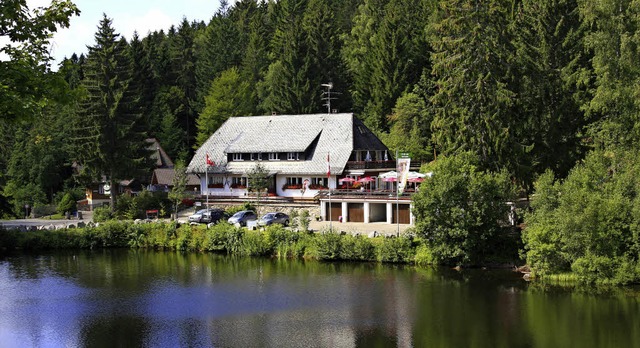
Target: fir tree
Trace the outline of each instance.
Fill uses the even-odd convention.
[[[118,185],[121,180],[134,178],[148,173],[150,153],[145,142],[146,134],[142,127],[142,116],[139,106],[138,96],[134,95],[130,84],[132,75],[130,58],[127,54],[126,42],[121,40],[111,25],[112,21],[104,14],[95,37],[95,45],[90,47],[85,73],[84,85],[88,94],[76,127],[77,152],[82,165],[97,178],[104,175],[111,188],[111,210],[115,207]]]
[[[510,32],[510,2],[505,0],[494,0],[483,2],[467,0],[455,0],[451,1],[440,1],[436,20],[430,24],[430,41],[434,51],[432,55],[432,73],[435,78],[435,93],[429,100],[434,104],[435,114],[432,126],[436,143],[446,154],[452,154],[471,151],[477,154],[484,168],[498,170],[503,167],[514,166],[510,161],[519,159],[511,153],[517,149],[515,138],[518,124],[514,112],[514,101],[516,96],[512,84],[513,73],[512,66],[514,49]]]

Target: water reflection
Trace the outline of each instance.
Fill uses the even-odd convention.
[[[435,270],[373,264],[347,264],[226,257],[221,255],[125,251],[121,250],[8,257],[0,261],[0,346],[130,346],[249,347],[266,346],[289,347],[418,347],[431,346],[454,347],[601,347],[640,346],[640,309],[638,297],[621,292],[605,296],[576,292],[533,288],[509,272]]]

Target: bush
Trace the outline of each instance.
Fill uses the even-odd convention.
[[[245,230],[242,228],[232,226],[225,231],[224,238],[224,248],[227,253],[234,254],[238,254],[242,249],[242,241],[244,236]]]
[[[267,226],[264,235],[272,249],[275,256],[279,257],[290,258],[302,257],[304,255],[309,244],[309,239],[307,234],[304,234],[287,229],[277,223],[276,225]]]
[[[512,199],[514,190],[507,172],[493,173],[481,171],[478,166],[476,157],[469,153],[460,155],[448,158],[442,157],[428,167],[434,174],[430,179],[423,182],[420,191],[413,196],[417,234],[425,240],[436,261],[441,264],[468,264],[477,265],[485,263],[488,258],[494,258],[494,245],[504,231],[501,222],[507,219],[509,208],[506,203]]]
[[[109,220],[112,219],[112,215],[110,209],[107,207],[98,207],[93,210],[93,221],[96,222],[104,222]]]
[[[375,254],[375,248],[370,238],[359,235],[355,236],[351,235],[342,235],[340,254],[340,259],[344,260],[363,261],[372,261],[376,259]]]
[[[269,242],[265,235],[260,231],[255,231],[249,230],[244,233],[242,239],[242,246],[240,254],[247,256],[270,256],[273,254],[273,250],[272,246]]]
[[[290,227],[295,230],[296,229],[299,227],[299,214],[297,210],[292,210],[290,214],[289,213],[290,221]]]
[[[341,235],[333,232],[324,232],[314,236],[312,247],[310,251],[310,256],[318,260],[341,260],[341,239]]]
[[[415,257],[415,249],[412,244],[411,240],[403,237],[395,238],[388,238],[382,237],[377,239],[378,244],[376,249],[377,255],[377,260],[381,262],[404,263],[409,263],[414,261]]]
[[[640,179],[637,174],[640,170],[640,162],[635,151],[604,151],[600,150],[591,152],[580,165],[576,166],[564,181],[556,181],[552,172],[547,172],[538,179],[535,185],[536,195],[532,203],[533,212],[525,216],[527,227],[523,232],[523,238],[527,261],[533,272],[540,276],[573,271],[581,282],[626,284],[638,281],[638,263],[637,258],[640,253],[640,244],[638,237],[640,233]]]
[[[436,260],[432,252],[429,248],[425,243],[420,243],[416,249],[416,252],[414,260],[415,264],[419,266],[436,265]]]
[[[309,216],[309,212],[307,209],[303,209],[300,214],[299,219],[300,223],[300,227],[303,232],[307,232],[308,230],[310,221]]]
[[[1,231],[0,236],[0,251],[20,248],[28,250],[78,248],[90,249],[103,248],[145,248],[161,250],[225,252],[231,254],[251,256],[304,257],[326,261],[340,260],[398,262],[414,262],[415,249],[410,239],[404,238],[381,238],[371,239],[364,236],[342,235],[336,233],[310,234],[295,232],[278,225],[270,226],[264,231],[249,231],[224,223],[217,224],[209,228],[203,225],[181,225],[176,222],[162,223],[135,224],[130,221],[110,220],[94,227],[77,228],[51,231],[36,231],[27,233],[15,231]]]
[[[57,212],[64,215],[66,211],[67,212],[72,212],[76,210],[76,201],[74,197],[71,193],[70,194],[69,192],[65,194],[60,202],[57,207]]]
[[[240,211],[247,210],[256,211],[255,206],[249,202],[245,202],[241,205],[235,206],[230,206],[225,209],[225,212],[230,216]]]

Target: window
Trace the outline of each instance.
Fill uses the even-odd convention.
[[[212,175],[208,176],[209,180],[209,184],[223,184],[223,177],[219,176],[210,176]]]
[[[319,178],[311,178],[311,185],[308,187],[311,189],[324,189],[328,188],[328,179],[325,177],[321,177]]]
[[[246,188],[247,184],[247,178],[245,177],[232,177],[231,186],[231,188],[240,188],[238,189]]]
[[[254,161],[258,161],[262,159],[261,153],[251,153],[250,156],[250,160]]]
[[[219,176],[208,176],[208,183],[207,187],[212,188],[223,188],[224,186],[223,177]]]
[[[232,156],[232,160],[235,161],[243,161],[243,157],[241,153],[233,153]]]
[[[287,177],[287,185],[302,185],[302,178],[300,177]]]
[[[268,158],[271,161],[279,160],[279,153],[269,153]]]
[[[311,180],[311,184],[314,185],[318,185],[326,187],[328,183],[328,179],[326,178],[312,178]]]
[[[299,153],[295,152],[288,152],[287,155],[287,160],[291,160],[289,161],[295,160],[299,160]]]

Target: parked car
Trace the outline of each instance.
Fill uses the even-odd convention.
[[[227,220],[231,224],[238,224],[241,226],[246,226],[248,221],[252,221],[257,220],[257,216],[255,212],[248,210],[243,210],[245,211],[240,211],[236,213],[231,217]]]
[[[280,212],[272,212],[264,215],[258,222],[258,224],[262,226],[266,226],[274,224],[281,224],[288,227],[290,219],[288,215]]]
[[[191,223],[191,222],[200,223],[202,219],[204,213],[209,211],[209,209],[202,209],[193,214],[188,217],[188,221]]]
[[[226,215],[224,211],[220,209],[212,209],[214,210],[210,210],[203,213],[200,222],[209,224],[210,223],[216,223],[228,216],[224,216]]]

